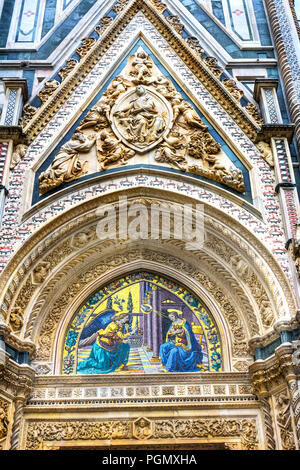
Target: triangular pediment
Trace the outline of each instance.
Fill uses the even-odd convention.
[[[247,169],[240,163],[236,167],[237,159],[232,157],[224,141],[204,117],[163,65],[140,38],[114,73],[107,81],[93,100],[36,173],[38,180],[40,195],[58,190],[64,184],[120,167],[147,165],[153,168],[169,167],[176,171],[184,172],[210,180],[234,190],[238,193],[244,193],[246,189],[243,171],[247,174]]]
[[[234,81],[230,78],[221,76],[223,72],[217,64],[213,57],[203,57],[203,49],[196,38],[188,36],[183,37],[183,28],[178,17],[172,16],[164,16],[165,6],[159,1],[155,0],[149,1],[134,0],[130,2],[119,2],[118,14],[115,18],[109,17],[103,18],[95,29],[100,38],[84,38],[80,47],[76,49],[80,61],[73,56],[66,61],[66,65],[58,72],[60,80],[52,79],[45,83],[44,89],[39,91],[39,97],[43,104],[36,111],[32,105],[40,104],[34,99],[31,104],[25,108],[25,120],[23,117],[23,125],[29,143],[41,131],[60,108],[64,106],[76,88],[80,86],[85,79],[93,70],[96,64],[102,60],[108,50],[113,44],[117,44],[123,31],[137,14],[142,14],[168,44],[176,55],[189,69],[251,139],[255,139],[259,128],[259,119],[253,105],[245,109],[240,100],[243,94],[237,87]],[[147,36],[147,32],[142,24],[138,34]]]

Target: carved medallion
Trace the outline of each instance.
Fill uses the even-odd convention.
[[[111,113],[112,128],[115,133],[126,145],[139,152],[144,152],[154,147],[161,142],[164,136],[170,130],[173,116],[172,109],[170,105],[163,96],[146,86],[142,85],[129,90],[121,96],[113,107]]]

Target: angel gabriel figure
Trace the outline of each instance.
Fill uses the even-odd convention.
[[[77,364],[77,372],[81,374],[103,374],[113,372],[121,369],[127,364],[129,356],[130,345],[123,341],[135,334],[136,330],[135,328],[129,332],[123,333],[124,325],[129,322],[129,314],[125,313],[116,314],[113,310],[108,310],[92,321],[82,332],[79,347],[84,347],[93,344],[89,358]]]

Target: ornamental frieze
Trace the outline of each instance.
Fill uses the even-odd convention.
[[[118,440],[152,441],[170,439],[174,441],[187,439],[198,440],[210,438],[220,438],[228,440],[228,438],[238,439],[240,448],[244,450],[255,450],[258,444],[257,437],[256,419],[246,418],[208,418],[162,419],[142,417],[135,420],[124,420],[120,419],[91,421],[69,421],[65,422],[51,421],[36,421],[28,423],[26,434],[26,450],[38,450],[43,449],[43,443],[50,447],[60,444],[63,448],[64,442],[93,441]]]

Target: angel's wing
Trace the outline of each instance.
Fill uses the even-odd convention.
[[[80,337],[80,341],[90,337],[96,332],[101,329],[102,329],[106,328],[109,323],[111,322],[111,318],[115,313],[115,311],[111,309],[102,312],[94,319],[84,328],[83,329]]]

